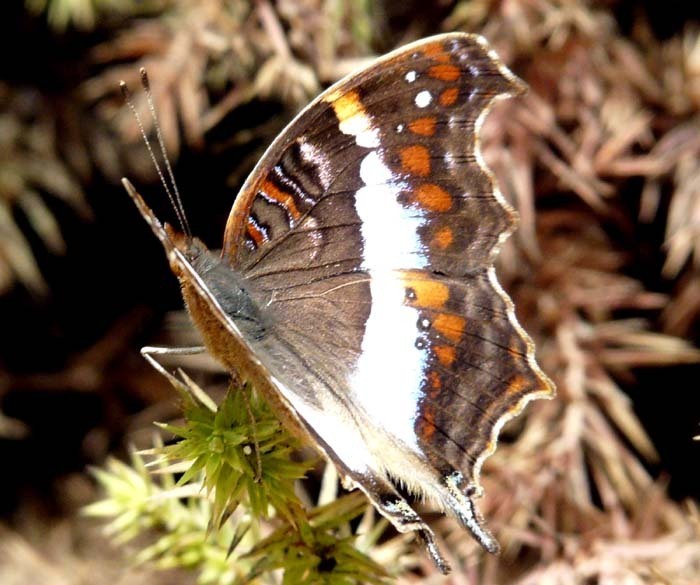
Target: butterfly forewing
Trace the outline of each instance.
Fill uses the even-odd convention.
[[[493,191],[491,181],[476,153],[477,127],[492,99],[523,92],[523,85],[488,52],[479,36],[457,34],[442,36],[443,40],[415,44],[379,60],[366,70],[330,88],[300,114],[270,148],[244,186],[231,213],[224,242],[224,255],[234,266],[250,271],[251,278],[262,277],[278,266],[324,267],[323,247],[333,247],[330,257],[351,266],[363,249],[356,226],[362,225],[365,205],[387,236],[396,235],[396,222],[405,223],[415,240],[410,243],[402,260],[403,268],[430,266],[438,272],[459,275],[490,262],[491,251],[502,233],[513,224],[513,212]],[[385,184],[385,190],[373,189],[365,198],[356,196],[361,186]],[[337,254],[337,245],[350,237],[347,254]]]

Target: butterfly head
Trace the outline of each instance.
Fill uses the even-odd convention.
[[[143,218],[149,226],[153,233],[163,246],[174,274],[180,278],[184,276],[182,270],[182,258],[192,259],[207,249],[200,241],[174,229],[170,224],[161,222],[150,207],[146,203],[143,198],[128,179],[124,178],[122,183]]]

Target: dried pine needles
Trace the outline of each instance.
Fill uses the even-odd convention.
[[[700,362],[700,352],[695,346],[700,318],[700,29],[691,25],[665,41],[658,40],[642,16],[624,33],[611,10],[617,4],[557,0],[474,0],[455,3],[438,28],[426,29],[424,13],[409,19],[414,36],[449,30],[482,32],[531,89],[525,97],[498,104],[483,129],[485,156],[506,196],[520,210],[520,227],[499,258],[499,274],[515,301],[520,319],[537,342],[539,360],[558,385],[557,400],[533,404],[506,429],[506,438],[485,465],[483,512],[505,548],[501,558],[483,556],[452,520],[439,520],[436,526],[451,555],[452,583],[484,584],[695,583],[700,579],[700,525],[695,504],[673,502],[644,465],[659,458],[620,383],[632,384],[636,369]],[[98,123],[80,139],[106,176],[117,176],[128,167],[147,175],[140,153],[131,155],[130,144],[138,140],[128,113],[115,98],[119,79],[131,79],[144,64],[152,77],[166,143],[173,157],[184,148],[202,148],[221,121],[254,98],[275,99],[295,109],[364,57],[377,30],[391,30],[393,3],[327,3],[315,1],[167,2],[162,17],[134,20],[85,56],[98,73],[84,82],[73,96],[76,111],[90,107]],[[368,554],[398,572],[398,582],[441,582],[433,567],[419,555],[406,555],[406,536],[389,536]],[[7,235],[0,244],[0,282],[9,286],[13,277],[41,291],[41,278],[21,244],[10,257],[12,221],[0,219]],[[22,188],[0,192],[0,210],[30,197],[42,174],[24,175]],[[60,230],[38,205],[32,223],[48,245],[60,247]],[[21,162],[19,133],[4,133],[1,141],[5,161]],[[0,86],[4,109],[0,124],[19,119],[7,93],[16,90]],[[74,160],[57,172],[68,186],[76,178]],[[664,261],[646,265],[642,282],[639,267],[650,252]],[[71,203],[81,210],[80,186],[74,185]],[[45,160],[55,160],[55,148],[39,150]],[[650,290],[649,282],[666,283],[665,291]],[[240,143],[250,139],[254,131],[235,137]],[[646,236],[662,232],[658,241]]]

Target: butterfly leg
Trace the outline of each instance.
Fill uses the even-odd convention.
[[[140,349],[142,355],[198,355],[206,352],[206,348],[203,346],[181,347],[150,346],[149,346],[145,346]]]
[[[441,554],[433,532],[430,528],[411,507],[391,483],[387,479],[376,474],[363,474],[361,478],[354,478],[352,472],[349,476],[351,480],[347,487],[360,487],[369,498],[382,515],[386,517],[395,527],[399,531],[403,533],[415,531],[441,573],[446,574],[450,572],[450,566]]]
[[[185,347],[174,348],[159,346],[145,346],[141,348],[140,353],[153,368],[165,377],[172,381],[175,378],[152,356],[170,356],[197,355],[205,352],[206,350],[203,346]]]
[[[172,348],[155,346],[146,346],[141,349],[141,354],[151,366],[168,380],[177,389],[192,397],[195,401],[204,406],[213,412],[216,412],[217,407],[210,397],[205,393],[195,384],[180,370],[179,371],[183,380],[179,379],[163,367],[153,356],[156,355],[197,355],[205,352],[206,348],[197,346],[191,347]]]

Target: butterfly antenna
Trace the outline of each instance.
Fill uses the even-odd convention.
[[[150,112],[152,116],[162,157],[165,163],[171,183],[167,182],[163,172],[149,141],[139,113],[134,104],[130,90],[124,81],[120,81],[120,88],[123,96],[135,119],[154,166],[163,186],[183,232],[191,238],[191,232],[174,176],[164,144],[154,106],[148,80],[145,69],[140,68],[142,85],[146,94]]]

